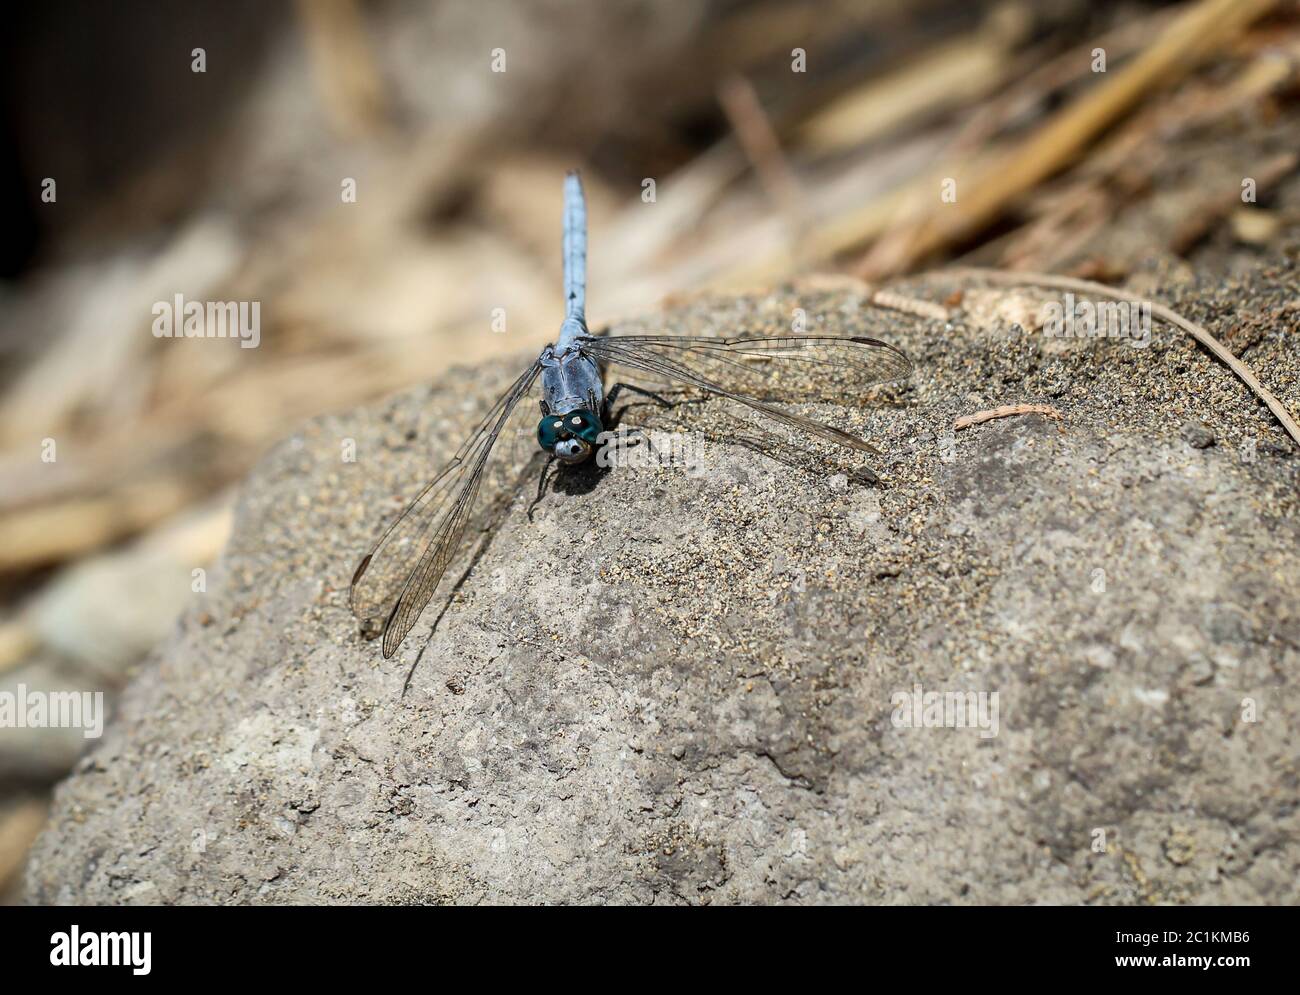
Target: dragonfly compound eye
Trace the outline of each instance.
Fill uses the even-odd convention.
[[[599,416],[593,411],[585,409],[578,409],[568,413],[564,419],[566,433],[584,441],[590,445],[597,445],[603,428]]]
[[[541,419],[538,428],[538,441],[541,448],[548,452],[553,451],[556,444],[563,439],[570,437],[572,433],[567,430],[563,419],[552,416],[546,416]]]

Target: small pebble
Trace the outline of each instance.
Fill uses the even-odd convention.
[[[1180,435],[1191,447],[1199,449],[1206,449],[1215,444],[1216,438],[1214,433],[1210,428],[1200,421],[1190,421],[1184,425],[1180,431]]]

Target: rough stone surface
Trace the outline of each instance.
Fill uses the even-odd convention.
[[[527,519],[533,480],[523,481],[430,639],[437,599],[392,661],[360,636],[346,605],[349,576],[376,528],[508,381],[505,368],[454,371],[435,387],[305,426],[267,458],[246,486],[233,539],[209,586],[125,696],[119,719],[58,792],[51,823],[29,862],[28,899],[39,902],[485,902],[1294,903],[1299,901],[1300,458],[1266,410],[1231,374],[1178,332],[1156,324],[1150,346],[1045,338],[1032,317],[1047,293],[993,289],[941,279],[900,290],[956,306],[951,325],[868,306],[848,288],[697,301],[614,331],[783,332],[800,306],[812,331],[876,334],[907,349],[918,367],[909,384],[876,389],[856,407],[808,409],[879,444],[885,487],[865,487],[834,471],[794,470],[740,447],[710,446],[707,471],[590,470],[562,479]],[[1243,272],[1194,280],[1178,261],[1154,263],[1131,284],[1210,325],[1294,411],[1300,408],[1296,252]],[[920,690],[997,692],[998,730],[898,727],[895,694]],[[641,425],[692,430],[715,416],[716,403],[630,412]],[[1062,419],[1017,415],[953,433],[954,417],[1017,402],[1052,404]],[[1201,449],[1182,430],[1195,420],[1217,443]],[[356,440],[357,463],[340,461],[343,440]],[[427,640],[405,697],[402,682]]]

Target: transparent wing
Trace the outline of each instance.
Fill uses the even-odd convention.
[[[579,339],[582,348],[603,364],[613,364],[648,373],[659,380],[687,385],[739,402],[768,417],[825,440],[865,452],[878,453],[872,446],[855,436],[776,407],[767,401],[853,403],[870,386],[908,376],[913,366],[905,354],[880,340],[861,337],[808,336],[747,336],[732,338],[661,336],[590,336]]]
[[[383,621],[383,656],[391,657],[429,603],[447,568],[459,548],[493,448],[503,431],[513,452],[518,453],[519,444],[511,417],[520,401],[529,394],[541,367],[536,360],[503,394],[449,462],[390,525],[360,563],[352,579],[349,604],[353,612],[361,621]]]
[[[730,338],[636,335],[632,336],[588,336],[582,343],[594,353],[604,352],[610,356],[635,354],[645,359],[657,359],[688,368],[694,374],[724,390],[760,400],[854,403],[868,387],[909,376],[913,366],[905,354],[881,340],[863,337],[811,336],[743,336]]]

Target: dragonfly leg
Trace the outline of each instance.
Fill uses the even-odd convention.
[[[629,405],[625,405],[622,411],[615,412],[614,405],[620,393],[625,390],[651,399],[665,408],[673,408],[678,402],[669,400],[658,394],[632,384],[620,382],[614,384],[606,394],[604,404],[603,420],[607,428],[612,428],[618,426],[622,415]]]
[[[648,451],[652,454],[657,454],[650,434],[638,427],[632,427],[625,430],[626,437],[630,440],[635,439],[638,441],[629,443],[629,447],[644,442]]]
[[[623,382],[619,382],[612,385],[606,396],[606,404],[611,407],[618,395],[624,390],[652,399],[664,407],[669,408],[673,407],[677,402],[671,401],[659,394],[633,384]]]
[[[541,501],[545,493],[545,487],[550,469],[555,461],[555,457],[551,455],[543,466],[539,478],[537,491],[534,499],[527,509],[526,514],[530,523],[533,521],[533,512],[538,503]]]
[[[616,436],[617,441],[607,441],[601,457],[605,460],[598,465],[612,467],[634,466],[630,451],[644,443],[647,451],[653,459],[658,459],[658,452],[653,442],[651,434],[638,427],[620,427]]]

